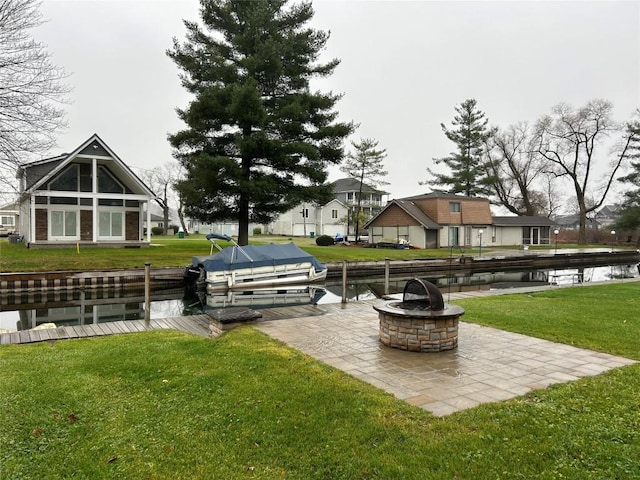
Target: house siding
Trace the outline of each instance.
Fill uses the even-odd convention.
[[[35,214],[35,236],[36,241],[48,241],[48,211],[45,209],[36,209]]]
[[[126,224],[125,231],[125,239],[128,241],[135,241],[139,239],[139,213],[136,211],[127,211],[125,220]]]
[[[91,241],[93,237],[93,214],[91,210],[80,210],[80,241]]]
[[[416,226],[420,223],[414,218],[408,214],[397,205],[390,205],[384,212],[384,213],[372,221],[371,226],[387,226],[395,228],[396,225],[407,226]]]

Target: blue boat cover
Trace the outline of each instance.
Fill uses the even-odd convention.
[[[311,262],[317,272],[323,271],[327,268],[322,264],[313,256],[305,252],[293,243],[286,244],[252,245],[239,247],[233,246],[227,247],[213,256],[193,257],[192,262],[193,266],[203,265],[205,271],[221,271],[255,267],[283,265],[293,263],[306,262]],[[242,253],[243,251],[253,260],[251,261]]]

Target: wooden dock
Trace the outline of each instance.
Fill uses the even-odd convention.
[[[40,342],[82,338],[160,330],[176,330],[206,337],[210,337],[210,317],[204,314],[198,315],[165,318],[161,319],[117,321],[73,326],[61,326],[56,328],[34,329],[0,334],[0,345],[33,343]]]

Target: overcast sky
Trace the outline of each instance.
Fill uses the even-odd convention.
[[[417,182],[425,180],[433,158],[443,157],[456,148],[442,133],[440,123],[450,126],[456,104],[474,97],[492,125],[504,127],[520,121],[533,122],[561,101],[579,106],[596,97],[613,101],[616,120],[626,120],[640,104],[640,1],[538,1],[532,2],[514,1],[343,1],[315,0],[313,27],[332,31],[323,59],[338,58],[342,61],[331,78],[316,85],[320,88],[345,95],[337,106],[341,119],[361,124],[351,139],[375,138],[386,151],[390,199],[422,193],[428,190]],[[150,170],[173,159],[166,135],[183,128],[173,109],[186,106],[190,98],[179,84],[177,68],[165,54],[175,36],[183,41],[186,32],[181,19],[198,20],[198,0],[66,0],[44,0],[41,11],[46,22],[33,35],[47,45],[54,62],[70,73],[71,103],[67,108],[69,129],[59,137],[57,154],[71,151],[96,132],[128,165]],[[344,176],[333,168],[330,180]]]

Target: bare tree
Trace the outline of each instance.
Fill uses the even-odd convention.
[[[341,171],[359,180],[359,189],[357,197],[357,207],[355,215],[355,229],[356,243],[359,239],[359,228],[361,224],[361,208],[363,185],[366,180],[369,186],[374,188],[378,185],[389,184],[382,179],[388,174],[383,168],[383,162],[386,157],[386,149],[377,150],[378,145],[378,141],[368,138],[363,138],[359,143],[352,141],[351,143],[355,151],[348,154],[340,168]]]
[[[499,204],[503,206],[516,215],[526,215],[530,216],[539,215],[548,211],[549,204],[545,195],[543,179],[543,166],[546,161],[543,156],[538,153],[535,134],[526,122],[510,126],[505,130],[494,128],[486,139],[485,150],[487,157],[485,164],[488,179]]]
[[[612,104],[605,100],[591,100],[584,107],[577,109],[567,104],[560,104],[553,108],[551,115],[546,116],[539,120],[537,127],[540,140],[538,151],[550,164],[550,171],[555,177],[568,179],[572,185],[576,200],[579,217],[579,244],[586,244],[586,221],[589,213],[601,207],[605,200],[617,172],[628,158],[633,137],[611,119]],[[609,155],[609,165],[603,168],[599,163],[598,155],[602,145],[611,135],[621,135]],[[596,175],[595,168],[599,167]]]
[[[156,201],[162,210],[163,214],[163,234],[167,236],[169,224],[170,203],[173,203],[173,195],[174,191],[173,186],[178,179],[175,175],[175,161],[169,161],[158,168],[151,170],[142,170],[140,175],[149,187],[156,195]]]
[[[16,168],[35,154],[42,154],[55,145],[55,137],[61,128],[65,126],[64,118],[65,112],[59,105],[65,102],[65,96],[71,89],[62,82],[68,76],[61,68],[54,66],[44,45],[34,40],[28,31],[42,23],[38,0],[0,0],[0,174],[1,190],[9,189],[16,190],[14,179]]]

